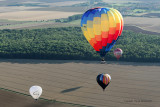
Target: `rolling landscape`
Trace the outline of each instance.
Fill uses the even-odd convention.
[[[160,1],[156,0],[152,1],[148,0],[0,0],[0,69],[0,107],[79,107],[160,107],[160,85],[159,87],[160,79],[159,77],[160,73],[160,22]],[[81,28],[81,18],[83,13],[89,9],[96,7],[103,7],[114,8],[120,11],[124,20],[124,29],[122,34],[119,38],[114,47],[105,55],[106,63],[104,64],[100,64],[100,57],[90,45],[83,35]],[[99,73],[106,73],[112,76],[111,82],[103,92],[102,88],[97,84],[96,78]],[[43,91],[39,99],[35,102],[29,93],[29,88],[34,85],[38,85],[42,87]],[[121,48],[123,51],[123,55],[118,61],[113,54],[114,48]]]

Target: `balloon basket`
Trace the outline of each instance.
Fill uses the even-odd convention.
[[[101,64],[105,64],[106,62],[104,57],[102,57],[101,60]]]
[[[107,62],[105,61],[101,61],[101,64],[105,64]]]

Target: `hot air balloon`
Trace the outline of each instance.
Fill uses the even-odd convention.
[[[42,88],[40,86],[34,85],[36,86],[32,86],[29,90],[30,95],[36,100],[41,96],[42,92]]]
[[[118,61],[119,59],[122,55],[123,53],[122,49],[118,48],[117,47],[114,51],[114,55],[117,59]]]
[[[104,92],[105,89],[109,84],[111,80],[111,76],[108,74],[99,74],[97,77],[97,82],[102,88]]]
[[[87,40],[90,44],[95,50],[95,51],[99,53],[103,61],[107,52],[109,52],[116,42],[121,34],[123,29],[123,20],[122,16],[118,10],[111,8],[103,8],[97,7],[99,8],[94,8],[90,9],[84,13],[81,19],[81,28],[84,35]]]

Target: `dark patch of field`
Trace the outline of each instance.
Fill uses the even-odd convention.
[[[160,13],[148,13],[146,14],[140,16],[147,17],[160,17]]]
[[[124,30],[128,30],[138,33],[148,34],[153,35],[160,35],[160,33],[156,32],[149,31],[141,29],[140,27],[128,25],[125,25],[124,28]]]
[[[153,32],[157,32],[160,33],[160,25],[159,21],[160,23],[160,18],[155,18],[141,17],[124,17],[124,23],[127,25],[131,26],[135,26],[139,27],[144,30]]]

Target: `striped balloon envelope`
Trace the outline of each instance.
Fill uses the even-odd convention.
[[[101,8],[97,7],[99,8],[94,8],[90,9],[84,13],[81,19],[81,28],[85,37],[91,45],[100,55],[103,58],[106,54],[114,45],[118,39],[122,32],[123,28],[123,20],[122,16],[118,10],[111,8]]]
[[[111,76],[108,74],[99,74],[97,77],[97,81],[100,86],[101,86],[103,90],[108,86],[111,80]]]
[[[118,61],[119,59],[122,55],[123,53],[122,49],[118,48],[117,47],[114,51],[114,55],[117,59]]]

